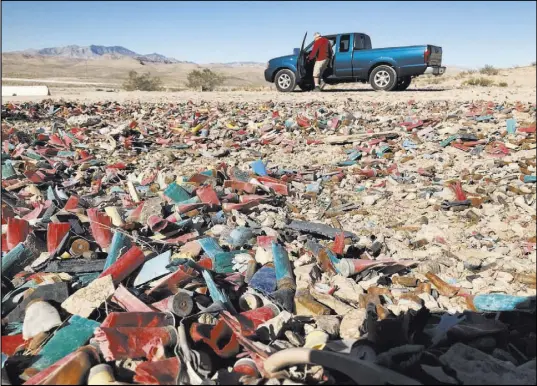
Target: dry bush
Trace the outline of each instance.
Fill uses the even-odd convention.
[[[473,78],[469,79],[464,82],[463,81],[463,85],[476,86],[485,87],[489,87],[493,85],[494,81],[490,79],[484,77],[480,77],[478,78]]]
[[[506,82],[501,82],[497,85],[500,87],[508,87],[508,83]]]
[[[495,68],[491,65],[486,65],[478,71],[481,72],[479,73],[486,75],[497,75],[499,74],[499,70]]]
[[[214,72],[207,68],[206,68],[201,71],[199,70],[194,70],[188,74],[187,79],[188,80],[187,87],[197,89],[201,88],[201,91],[213,91],[216,87],[220,86],[224,83],[225,77],[222,75]]]
[[[124,89],[128,91],[133,91],[137,90],[144,91],[158,91],[162,89],[162,81],[157,77],[151,77],[149,72],[140,75],[135,71],[129,71],[129,77],[123,85]]]

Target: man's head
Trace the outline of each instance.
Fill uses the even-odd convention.
[[[320,38],[321,36],[321,34],[317,32],[315,32],[314,35],[314,40],[316,40]]]

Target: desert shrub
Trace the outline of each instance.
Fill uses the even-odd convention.
[[[189,73],[187,77],[187,87],[192,88],[201,88],[202,91],[213,91],[217,87],[224,83],[225,77],[222,75],[214,72],[206,68],[201,71],[199,70],[194,70]]]
[[[162,82],[159,77],[151,77],[149,72],[142,74],[138,75],[137,71],[130,71],[129,76],[127,80],[123,85],[124,89],[128,91],[140,90],[141,91],[156,91],[161,90]]]
[[[486,65],[478,71],[481,72],[479,73],[486,75],[498,75],[499,71],[499,70],[495,68],[491,65]]]
[[[536,67],[534,66],[536,66],[536,62],[532,62],[531,65],[532,66]]]
[[[500,87],[507,87],[508,85],[508,83],[506,82],[501,82],[497,85]]]
[[[467,80],[462,84],[465,85],[474,86],[489,87],[494,84],[494,81],[490,79],[484,77],[480,77],[478,78],[472,78]]]

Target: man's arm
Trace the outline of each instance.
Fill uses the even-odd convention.
[[[318,40],[316,41],[315,41],[310,54],[308,58],[310,60],[314,60],[312,59],[316,58],[317,54],[319,50],[319,40]]]

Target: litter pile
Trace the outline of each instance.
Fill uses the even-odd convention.
[[[46,101],[2,105],[2,382],[6,384],[273,384],[536,384],[535,268],[536,258],[536,216],[535,105],[480,102],[372,103],[203,103],[153,104],[108,102],[91,104]]]

